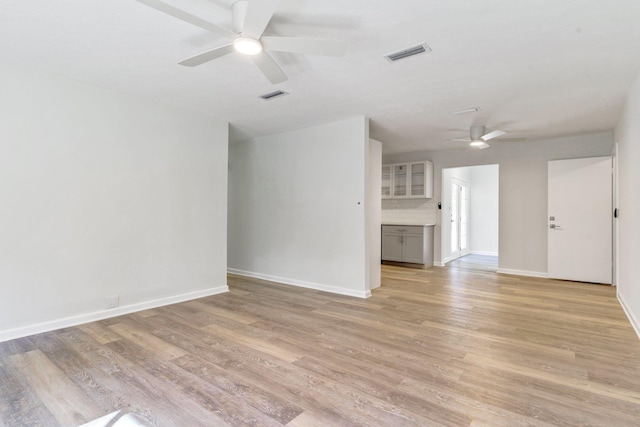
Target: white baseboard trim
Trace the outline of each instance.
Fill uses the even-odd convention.
[[[300,280],[247,271],[231,268],[227,268],[228,273],[243,276],[289,285],[316,290],[328,292],[343,295],[361,298],[367,298],[371,296],[371,290],[363,291],[359,291],[346,289],[329,285],[320,284],[312,282],[300,281]]]
[[[445,258],[444,258],[442,262],[443,266],[447,263],[458,258],[459,257],[450,256]]]
[[[522,276],[542,278],[548,278],[548,273],[519,270],[509,269],[504,269],[498,268],[497,273]]]
[[[445,263],[438,261],[434,261],[433,265],[439,267],[444,267],[445,265]]]
[[[633,328],[639,339],[640,337],[640,323],[628,306],[618,291],[617,294],[617,298],[621,305]]]
[[[96,321],[140,311],[178,303],[205,297],[228,292],[229,290],[227,285],[217,287],[153,300],[119,307],[111,309],[107,309],[63,318],[55,320],[12,329],[0,331],[0,342],[7,341],[28,336]]]
[[[471,254],[478,255],[491,256],[495,256],[497,257],[499,255],[498,252],[482,251],[475,251],[473,250],[469,253]]]

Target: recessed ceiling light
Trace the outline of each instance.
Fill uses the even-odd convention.
[[[262,47],[261,43],[257,40],[252,38],[246,37],[240,37],[233,40],[233,45],[236,51],[243,54],[248,55],[254,55],[258,54],[262,51]]]
[[[478,107],[475,107],[455,112],[450,113],[453,115],[456,115],[470,113],[479,112],[481,109]]]

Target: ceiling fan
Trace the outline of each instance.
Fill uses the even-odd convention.
[[[233,31],[228,30],[213,23],[175,7],[161,0],[136,0],[152,8],[186,22],[231,39],[231,43],[209,50],[179,62],[180,65],[192,67],[197,66],[235,52],[249,56],[269,81],[273,84],[284,82],[288,77],[267,51],[278,51],[302,54],[311,54],[329,56],[342,56],[346,51],[347,44],[343,41],[320,39],[312,39],[292,37],[276,37],[262,36],[272,17],[280,0],[244,0],[236,1],[232,6],[232,19]]]
[[[500,130],[496,130],[486,133],[485,126],[471,126],[470,131],[470,138],[461,138],[451,139],[455,141],[469,142],[471,147],[482,149],[488,148],[490,145],[485,142],[498,137],[506,134],[506,132]]]

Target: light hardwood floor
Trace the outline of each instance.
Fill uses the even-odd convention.
[[[230,293],[7,342],[0,344],[0,426],[76,426],[119,409],[138,415],[154,426],[216,426],[220,425],[297,426],[632,426],[640,426],[640,342],[616,300],[614,287],[517,277],[462,269],[433,268],[422,270],[383,266],[383,285],[366,301],[230,275]]]
[[[466,269],[488,271],[497,272],[498,268],[498,256],[492,256],[473,254],[468,254],[447,263],[445,267],[452,268],[461,268]]]

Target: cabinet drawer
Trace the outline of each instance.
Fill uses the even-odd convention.
[[[382,233],[389,233],[406,234],[419,235],[423,235],[424,231],[424,227],[420,226],[412,226],[390,225],[382,225]]]

